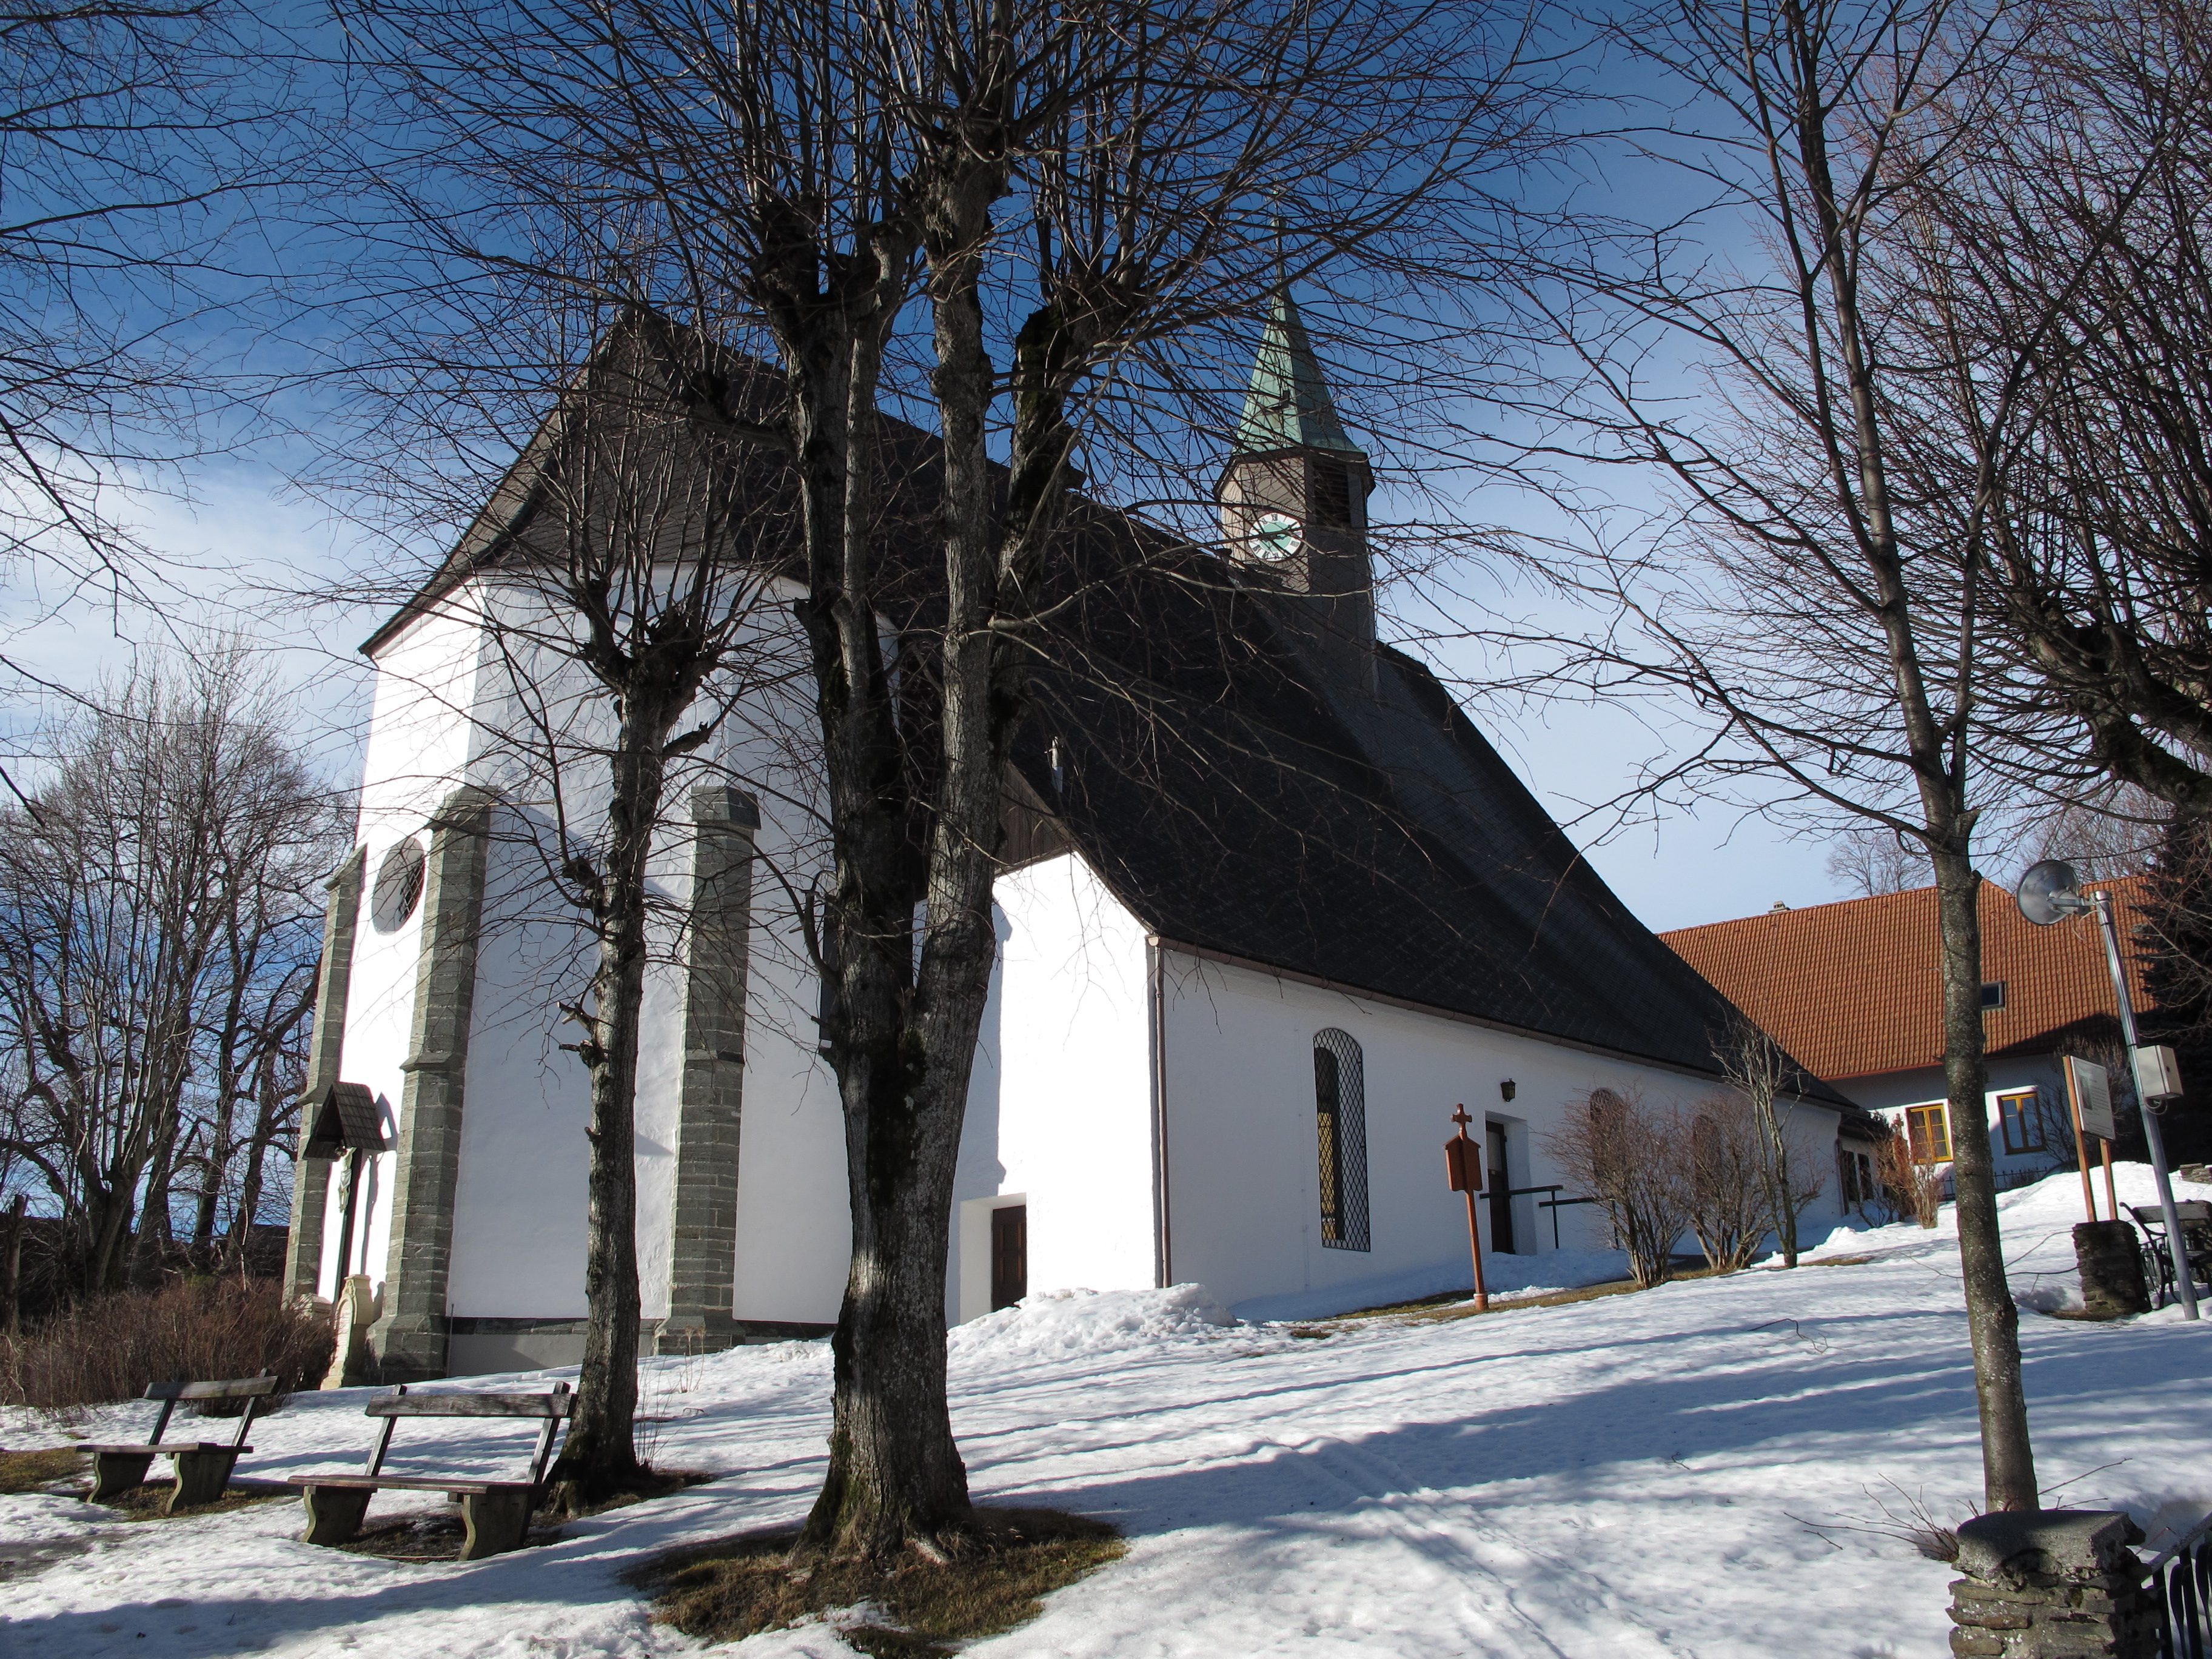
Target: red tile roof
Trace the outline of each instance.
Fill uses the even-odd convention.
[[[1823,1080],[1832,1081],[1941,1065],[1942,1060],[1936,891],[1932,888],[1764,915],[1662,933],[1659,937]],[[2051,1052],[2072,1040],[2118,1041],[2117,1009],[2095,918],[2083,915],[2045,928],[2026,921],[2009,892],[1985,882],[1980,897],[1984,980],[2005,982],[2005,1006],[1984,1017],[1992,1055]],[[2114,895],[2124,944],[2133,937],[2145,881],[2137,876],[2108,884]],[[2130,958],[2130,988],[2139,1010],[2147,1004],[2139,962]]]

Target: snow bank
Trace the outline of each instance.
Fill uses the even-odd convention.
[[[1208,1334],[1237,1322],[1201,1284],[1187,1283],[1160,1289],[1101,1292],[1082,1288],[1034,1293],[1018,1304],[956,1327],[948,1334],[948,1354],[956,1360],[1001,1364],[1011,1360],[1053,1358]]]
[[[1307,1320],[1440,1296],[1457,1291],[1471,1296],[1471,1264],[1462,1256],[1427,1267],[1336,1286],[1252,1297],[1231,1305],[1238,1318],[1255,1322]],[[1492,1295],[1537,1295],[1628,1278],[1626,1255],[1620,1251],[1561,1250],[1531,1255],[1494,1254],[1485,1256],[1486,1287]]]

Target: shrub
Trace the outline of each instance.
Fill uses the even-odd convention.
[[[1600,1205],[1611,1222],[1617,1246],[1627,1253],[1632,1275],[1638,1285],[1648,1288],[1671,1277],[1673,1246],[1689,1222],[1690,1200],[1676,1147],[1680,1135],[1679,1112],[1649,1106],[1637,1090],[1620,1092],[1601,1087],[1570,1103],[1561,1127],[1544,1138],[1543,1145],[1560,1169]]]
[[[1893,1129],[1878,1147],[1875,1162],[1876,1177],[1892,1213],[1899,1220],[1910,1217],[1926,1229],[1938,1225],[1943,1182],[1948,1164],[1915,1161],[1907,1136]]]
[[[278,1395],[319,1383],[333,1356],[333,1334],[328,1321],[285,1303],[276,1284],[226,1278],[183,1280],[158,1290],[120,1292],[86,1303],[52,1318],[18,1338],[0,1337],[0,1401],[58,1413],[137,1397],[155,1381],[237,1378],[270,1371],[278,1377]],[[234,1402],[215,1402],[215,1412],[239,1409]]]

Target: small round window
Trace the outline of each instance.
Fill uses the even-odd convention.
[[[419,841],[411,837],[391,848],[380,866],[372,895],[371,918],[374,930],[384,934],[396,932],[413,914],[420,899],[424,880],[425,853]]]

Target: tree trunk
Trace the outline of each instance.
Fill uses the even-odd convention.
[[[2018,1316],[2005,1273],[1987,1121],[1981,957],[1978,905],[1980,879],[1963,851],[1953,847],[1935,853],[1942,953],[1947,1083],[1956,1216],[1970,1333],[1975,1360],[1987,1506],[1990,1511],[2035,1509],[2039,1500],[2017,1334]]]
[[[553,1479],[566,1486],[571,1510],[634,1486],[641,1473],[634,1440],[641,1304],[636,1247],[635,1090],[647,953],[647,877],[665,778],[665,745],[684,703],[647,693],[625,696],[611,768],[608,852],[593,906],[599,946],[585,1040],[578,1048],[589,1073],[592,1105],[586,1273],[587,1327],[574,1413]],[[632,673],[645,678],[651,667],[637,664]]]
[[[1796,1211],[1786,1134],[1774,1097],[1770,1094],[1760,1107],[1761,1128],[1766,1139],[1765,1158],[1778,1246],[1786,1269],[1799,1266],[1800,1245]]]
[[[14,1197],[3,1222],[0,1222],[0,1335],[13,1337],[20,1334],[21,1264],[27,1196],[20,1193]]]
[[[836,841],[836,884],[824,915],[837,949],[823,952],[838,985],[837,1010],[823,1031],[836,1064],[845,1119],[854,1248],[836,1333],[830,1471],[804,1531],[803,1549],[838,1558],[888,1559],[914,1540],[949,1541],[968,1526],[971,1510],[945,1400],[944,1299],[951,1188],[964,1098],[950,1105],[934,1083],[943,1060],[915,1013],[912,927],[916,892],[902,816],[899,740],[866,587],[818,577],[805,615],[814,647]],[[836,462],[825,452],[809,488],[836,501],[840,541],[830,572],[856,571],[866,556],[867,519],[846,515],[866,486],[847,472],[845,443],[867,435],[839,421]]]
[[[263,1189],[266,1156],[276,1132],[283,1105],[272,1055],[265,1055],[261,1064],[260,1099],[242,1176],[238,1206],[224,1248],[222,1265],[223,1271],[243,1271],[246,1247]]]
[[[129,1265],[133,1206],[128,1188],[113,1192],[87,1192],[85,1202],[86,1243],[83,1267],[83,1289],[88,1297],[100,1297],[124,1289]]]

